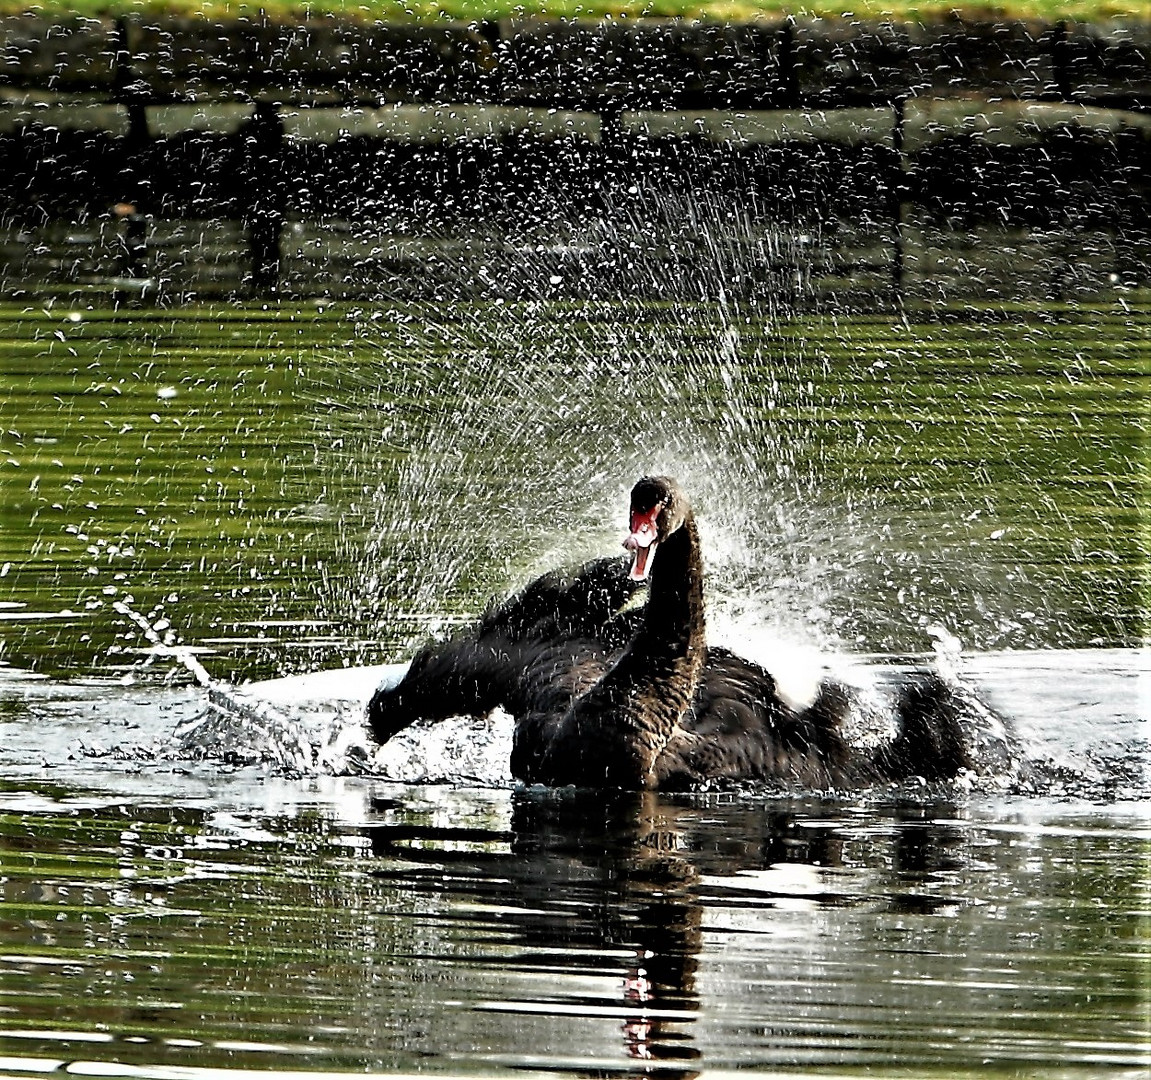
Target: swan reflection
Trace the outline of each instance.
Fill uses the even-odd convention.
[[[882,829],[859,835],[841,809],[812,800],[764,801],[641,792],[550,791],[536,788],[513,791],[506,829],[413,824],[409,812],[367,830],[373,856],[381,863],[374,873],[406,891],[442,897],[446,882],[456,899],[450,910],[493,921],[514,946],[513,956],[492,957],[492,964],[511,967],[518,975],[506,997],[476,1002],[477,1009],[522,1017],[564,1017],[603,1032],[603,1024],[615,1024],[617,1051],[638,1062],[682,1064],[685,1077],[702,1056],[695,1027],[715,1004],[700,980],[704,956],[715,965],[717,937],[759,935],[766,942],[795,951],[797,933],[806,937],[804,948],[827,951],[827,911],[854,905],[899,913],[945,907],[952,899],[922,886],[965,861],[964,838],[958,827],[935,824],[932,817],[954,813],[951,807],[923,806],[897,812]],[[888,868],[895,868],[899,887],[892,891]],[[547,1047],[550,1061],[564,1048]],[[393,808],[383,803],[377,808],[389,817]]]

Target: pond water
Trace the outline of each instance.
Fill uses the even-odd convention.
[[[224,306],[120,313],[60,305],[0,306],[0,1074],[207,1077],[246,1071],[628,1074],[746,1071],[902,1075],[1142,1075],[1150,1061],[1147,928],[1146,379],[1151,367],[1151,297],[1129,291],[1095,303],[964,306],[883,314],[801,314],[735,304],[544,303],[387,307]],[[877,690],[912,663],[941,666],[1015,721],[1029,767],[1014,781],[837,792],[756,791],[688,796],[597,796],[514,789],[505,773],[509,719],[446,722],[378,753],[363,744],[359,713],[372,686],[415,647],[547,567],[617,550],[630,483],[650,470],[677,473],[696,502],[707,556],[710,631],[799,685],[825,669]]]

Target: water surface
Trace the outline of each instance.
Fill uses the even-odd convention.
[[[1145,825],[1131,810],[1032,799],[976,802],[632,796],[584,798],[571,794],[396,786],[361,780],[262,781],[193,776],[172,779],[173,794],[86,792],[42,782],[7,783],[0,799],[5,952],[0,964],[6,1070],[20,1076],[58,1062],[110,1061],[156,1068],[182,1066],[325,1070],[629,1072],[744,1069],[922,1074],[1096,1075],[1146,1066]]]
[[[7,307],[0,311],[0,572],[7,660],[43,671],[135,671],[146,642],[124,603],[187,644],[209,651],[220,677],[258,677],[335,663],[399,659],[441,619],[476,612],[488,598],[559,562],[615,549],[624,496],[637,475],[662,469],[682,476],[703,521],[715,611],[753,607],[755,619],[864,652],[926,650],[938,624],[971,648],[1133,645],[1142,638],[1145,607],[1146,382],[1151,344],[1147,304],[1134,295],[1109,304],[943,312],[942,316],[785,316],[719,304],[526,304],[438,309],[210,308],[128,313]]]
[[[0,1072],[195,1078],[226,1071],[687,1074],[754,1070],[845,1075],[1141,1075],[1151,1061],[1147,995],[1146,542],[1147,300],[1134,293],[1093,305],[998,306],[889,315],[802,315],[720,303],[232,308],[131,312],[4,306],[0,323]],[[706,542],[711,631],[798,683],[827,668],[872,688],[915,663],[939,664],[1016,722],[1029,767],[1013,781],[833,793],[775,791],[606,798],[513,789],[506,775],[507,718],[445,724],[365,759],[359,710],[375,676],[362,665],[403,661],[415,643],[474,614],[488,598],[557,563],[617,550],[627,489],[641,471],[675,471],[695,498]],[[200,725],[206,700],[188,658],[220,684],[289,676],[228,693],[252,707]]]

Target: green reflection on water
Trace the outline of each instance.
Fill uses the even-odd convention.
[[[211,651],[214,675],[260,675],[336,662],[395,658],[438,623],[477,610],[487,596],[558,560],[615,550],[622,494],[639,472],[671,468],[685,476],[711,530],[709,557],[715,595],[754,599],[773,615],[862,650],[922,650],[936,621],[974,647],[1133,643],[1141,636],[1146,605],[1147,376],[1151,368],[1151,307],[1132,298],[1110,305],[996,307],[920,317],[808,315],[784,318],[716,305],[541,304],[353,309],[346,307],[200,307],[153,313],[0,307],[0,595],[4,660],[60,673],[137,666],[146,641],[113,604],[126,601],[168,634]]]

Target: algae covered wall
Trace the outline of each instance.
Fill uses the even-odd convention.
[[[689,197],[723,222],[736,211],[761,288],[794,287],[798,253],[764,237],[813,234],[804,290],[882,292],[923,288],[927,279],[970,278],[973,251],[987,253],[987,281],[1028,273],[1055,290],[1146,282],[1151,78],[1151,23],[872,23],[845,19],[721,25],[666,20],[520,21],[423,25],[365,24],[324,19],[302,24],[147,17],[59,22],[20,15],[0,24],[0,295],[108,291],[158,300],[217,294],[428,295],[446,290],[516,293],[524,247],[555,249],[529,287],[557,276],[591,294],[615,279],[619,253],[602,240],[602,218],[624,221],[673,261],[685,256],[676,241],[675,202]],[[1080,229],[1092,231],[1091,258],[1068,257]],[[1007,260],[996,270],[994,231],[1011,230]],[[653,274],[646,291],[666,289],[667,275]]]

